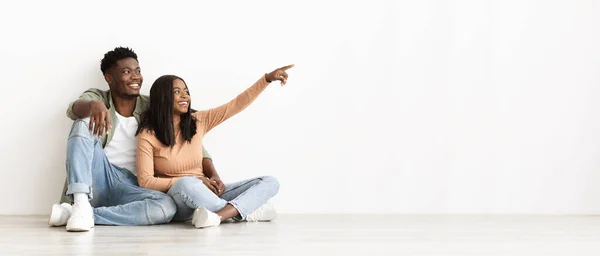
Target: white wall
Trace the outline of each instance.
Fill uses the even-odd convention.
[[[206,137],[206,143],[224,180],[229,181],[265,174],[278,176],[283,186],[274,201],[283,213],[600,213],[600,114],[599,87],[600,3],[596,1],[478,1],[370,1],[234,1],[150,3],[145,1],[104,1],[96,3],[77,1],[17,1],[1,4],[0,71],[2,75],[0,173],[1,213],[46,214],[59,196],[65,175],[64,163],[69,122],[65,115],[66,105],[89,87],[107,88],[98,66],[103,54],[116,46],[130,46],[138,53],[145,78],[143,93],[147,93],[154,79],[169,72],[183,77],[191,88],[195,108],[208,108],[231,99],[266,72],[294,62],[287,87],[271,86],[249,109],[220,126]]]

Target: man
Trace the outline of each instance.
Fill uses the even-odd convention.
[[[71,201],[73,205],[66,203],[53,205],[49,222],[51,226],[66,226],[66,231],[89,231],[95,224],[106,225],[149,225],[167,223],[171,221],[176,212],[176,206],[171,197],[161,192],[142,188],[137,185],[135,158],[137,146],[135,134],[140,116],[149,107],[149,97],[139,93],[143,80],[136,53],[128,48],[118,47],[105,54],[101,62],[101,70],[111,90],[88,89],[78,99],[70,104],[66,115],[74,121],[68,138],[66,167],[67,171],[67,180],[62,202]],[[213,171],[212,182],[222,188],[222,183],[214,170],[209,154],[203,149],[207,168]]]

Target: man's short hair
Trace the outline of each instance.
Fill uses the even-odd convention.
[[[115,49],[108,52],[104,55],[104,57],[101,61],[101,70],[104,75],[107,71],[114,66],[115,66],[117,61],[122,59],[129,58],[133,58],[137,61],[138,60],[137,55],[132,49],[125,47],[116,47]]]

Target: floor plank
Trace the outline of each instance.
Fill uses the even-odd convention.
[[[47,216],[0,216],[0,255],[309,255],[466,255],[600,255],[600,216],[491,215],[487,216],[479,215],[283,215],[271,223],[226,223],[220,226],[206,229],[195,229],[188,223],[177,223],[157,226],[127,227],[96,226],[91,232],[81,233],[66,232],[64,227],[47,227]]]

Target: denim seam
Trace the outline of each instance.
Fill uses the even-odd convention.
[[[174,196],[171,197],[174,197],[178,195],[182,197],[184,204],[188,207],[196,209],[197,208],[196,205],[193,200],[190,200],[190,197],[183,193],[179,192],[176,193],[172,195]],[[194,207],[190,207],[190,204],[194,205]]]
[[[155,221],[154,222],[151,218],[151,214],[150,216],[148,201],[146,200],[144,200],[145,206],[146,218],[147,216],[148,223],[153,224],[157,224],[157,223],[166,221],[167,217],[166,213],[162,205],[158,204],[158,205],[160,209],[163,214],[163,220],[157,221],[159,220]]]
[[[88,141],[88,142],[92,142],[93,144],[93,140],[89,139],[89,136],[82,135],[78,134],[73,134],[69,136],[68,139],[75,138],[82,138]]]
[[[249,180],[248,182],[240,184],[240,185],[234,188],[230,189],[226,192],[222,193],[224,194],[228,193],[243,186],[252,182],[253,182],[253,180]],[[261,180],[259,181],[263,181],[263,179],[262,178],[257,178]],[[238,197],[245,193],[246,191],[243,192],[243,193],[238,196]]]
[[[151,218],[150,215],[149,210],[148,203],[145,199],[144,201],[145,207],[144,207],[148,223],[153,223]]]

